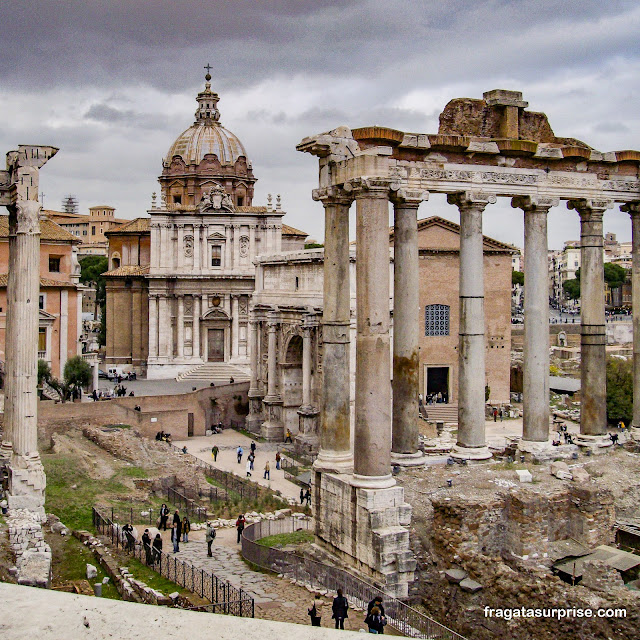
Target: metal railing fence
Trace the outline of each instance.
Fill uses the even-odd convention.
[[[212,604],[202,606],[211,612],[242,617],[254,617],[255,611],[254,599],[244,591],[212,573],[196,567],[190,563],[179,559],[164,552],[144,545],[140,541],[128,542],[123,534],[121,525],[102,513],[96,507],[92,507],[93,525],[98,534],[107,537],[114,546],[128,553],[144,564],[164,577],[207,600]]]
[[[233,492],[239,495],[241,499],[256,499],[262,494],[274,493],[268,489],[250,481],[242,479],[232,473],[221,470],[198,458],[189,453],[183,454],[182,449],[172,444],[170,445],[182,455],[190,456],[191,461],[203,469],[205,476],[217,483],[227,492]]]
[[[179,491],[171,487],[167,489],[167,501],[172,504],[177,506],[187,514],[192,521],[197,522],[202,522],[206,520],[207,516],[207,512],[206,508],[199,505],[192,499],[189,498]]]
[[[366,610],[368,604],[375,596],[383,597],[385,612],[389,625],[405,636],[433,640],[466,640],[463,636],[448,628],[399,600],[388,595],[376,587],[340,568],[329,566],[298,554],[280,549],[262,546],[256,542],[260,539],[272,535],[312,528],[312,521],[295,518],[270,521],[266,520],[248,526],[244,529],[242,537],[242,554],[245,559],[260,567],[313,586],[319,586],[335,593],[339,587],[351,604]]]

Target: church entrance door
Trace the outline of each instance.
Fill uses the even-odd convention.
[[[224,329],[208,329],[208,362],[224,362]]]

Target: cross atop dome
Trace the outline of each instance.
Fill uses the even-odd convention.
[[[200,92],[197,97],[197,101],[199,106],[195,114],[196,122],[219,122],[220,114],[217,105],[219,98],[218,94],[212,91],[210,83],[211,78],[210,71],[212,68],[209,63],[203,68],[207,70],[205,77],[205,87],[204,91]]]

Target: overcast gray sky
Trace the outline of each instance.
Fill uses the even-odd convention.
[[[121,218],[144,216],[161,169],[161,160],[175,138],[192,123],[196,94],[203,85],[204,64],[212,63],[212,87],[220,94],[221,123],[243,140],[258,180],[254,204],[266,204],[266,193],[281,193],[287,222],[320,239],[323,233],[322,206],[311,201],[311,191],[317,184],[317,159],[294,150],[301,138],[345,124],[352,127],[379,124],[408,131],[437,132],[437,116],[451,97],[479,97],[492,88],[521,89],[532,110],[545,111],[557,135],[577,137],[601,151],[640,148],[639,71],[640,4],[632,0],[456,0],[426,2],[418,0],[242,0],[238,1],[202,0],[25,0],[1,3],[0,80],[0,153],[23,143],[53,144],[62,150],[42,173],[45,207],[59,209],[65,193],[77,195],[82,211],[95,204],[112,204]],[[500,240],[522,245],[522,215],[502,202],[486,211],[484,231]],[[577,215],[561,206],[550,215],[550,247],[560,246],[565,239],[578,238]],[[605,215],[605,229],[630,239],[629,218],[617,209]],[[437,213],[457,221],[458,213],[437,196],[420,208],[421,218]]]

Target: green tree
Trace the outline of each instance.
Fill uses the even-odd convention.
[[[68,392],[66,395],[78,391],[83,387],[88,386],[92,379],[92,373],[90,365],[80,356],[74,356],[67,361],[64,368],[64,382]]]
[[[580,287],[580,269],[577,269],[575,275],[577,276],[573,279],[570,279],[563,282],[562,287],[564,291],[568,298],[574,300],[578,300],[581,294]]]
[[[308,242],[310,243],[305,243],[304,248],[307,249],[321,248],[324,247],[324,244],[313,242]]]
[[[607,358],[606,371],[607,394],[606,398],[607,412],[607,417],[610,422],[616,423],[622,419],[627,425],[631,421],[633,413],[633,365],[631,360],[614,357]]]
[[[512,270],[512,285],[519,285],[523,286],[524,284],[524,273],[520,271],[516,270]]]
[[[106,311],[104,308],[101,312],[100,321],[100,325],[97,337],[99,347],[102,347],[106,345]]]
[[[616,289],[623,285],[627,277],[627,270],[619,265],[612,263],[604,263],[604,279],[611,289]]]
[[[52,377],[51,369],[49,365],[45,360],[39,359],[38,362],[38,370],[37,374],[38,378],[38,385],[41,386],[44,382],[49,383]]]
[[[105,278],[101,275],[108,270],[108,259],[104,256],[89,255],[79,261],[81,269],[80,279],[83,284],[94,287],[96,294],[96,306],[93,318],[98,319],[98,307],[105,308],[106,300]]]

